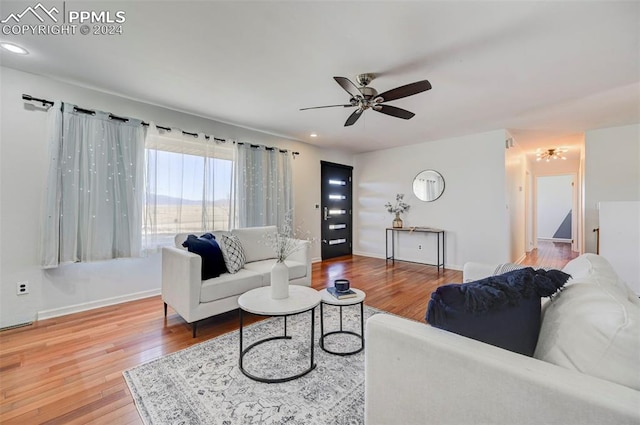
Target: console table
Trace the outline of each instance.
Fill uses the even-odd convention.
[[[445,261],[445,231],[441,229],[422,227],[404,227],[402,228],[386,228],[385,237],[386,241],[385,246],[385,256],[387,261],[390,260],[395,263],[395,233],[403,232],[410,233],[432,233],[436,235],[437,260],[436,264],[425,263],[421,262],[423,264],[437,266],[439,272],[441,266],[444,271]],[[391,255],[389,255],[389,235],[391,235]],[[397,260],[400,261],[408,261],[406,260]]]

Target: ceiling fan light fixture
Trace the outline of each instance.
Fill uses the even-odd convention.
[[[337,107],[357,107],[357,109],[350,115],[345,123],[345,127],[354,125],[365,110],[372,109],[380,113],[390,116],[407,120],[413,118],[415,114],[407,110],[386,104],[387,102],[404,98],[432,89],[431,84],[426,80],[419,81],[402,86],[386,91],[379,95],[376,89],[367,85],[375,78],[375,74],[358,74],[357,80],[361,87],[359,87],[346,77],[334,76],[333,78],[350,96],[349,104],[339,105],[331,105],[303,108],[299,110],[319,109]]]
[[[537,150],[536,155],[536,161],[541,161],[539,160],[545,159],[546,162],[550,162],[551,159],[555,160],[559,159],[566,160],[566,157],[562,154],[569,150],[566,148],[550,148],[543,151]]]

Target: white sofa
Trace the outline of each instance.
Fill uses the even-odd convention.
[[[414,321],[389,315],[375,315],[367,321],[365,364],[365,424],[510,424],[594,424],[640,424],[640,300],[618,277],[605,259],[593,254],[585,254],[570,262],[563,270],[572,275],[565,289],[544,306],[540,333],[534,356],[528,357]],[[464,280],[483,278],[491,274],[496,267],[471,264],[464,271]]]
[[[201,279],[202,258],[182,247],[182,243],[187,239],[188,233],[177,234],[175,238],[175,247],[164,247],[162,251],[162,296],[166,317],[168,304],[188,323],[192,324],[193,338],[196,334],[197,321],[238,308],[237,301],[240,295],[249,290],[270,284],[270,271],[276,260],[275,251],[265,243],[265,235],[277,231],[276,226],[265,226],[235,229],[229,232],[217,231],[211,232],[219,242],[222,234],[227,233],[237,236],[244,250],[246,261],[244,267],[234,274],[224,273],[218,277],[205,280]],[[285,262],[289,269],[290,284],[311,286],[311,271],[310,242],[298,239],[299,249],[287,258]]]

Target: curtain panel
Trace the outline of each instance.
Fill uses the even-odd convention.
[[[237,209],[238,227],[245,227],[275,225],[281,229],[285,227],[288,215],[292,215],[293,205],[292,172],[292,162],[291,155],[287,152],[282,152],[278,149],[246,144],[240,144],[237,149],[236,201]]]
[[[99,111],[89,114],[76,111],[74,105],[56,102],[48,111],[48,126],[47,135],[50,157],[47,186],[44,204],[44,217],[41,248],[42,266],[55,267],[61,263],[93,261],[136,256],[140,255],[141,239],[141,211],[143,188],[144,132],[141,121],[133,119],[125,121],[111,119],[108,113]]]
[[[143,246],[147,252],[153,252],[164,246],[173,246],[176,233],[202,233],[213,230],[228,230],[234,220],[232,207],[235,148],[233,143],[216,141],[212,135],[207,141],[204,134],[190,135],[174,128],[169,131],[158,129],[154,123],[150,123],[145,140],[145,153],[146,159],[143,234]]]

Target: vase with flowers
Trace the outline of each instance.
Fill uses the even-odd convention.
[[[283,225],[278,231],[265,235],[265,241],[266,245],[272,248],[276,255],[276,262],[272,268],[271,273],[271,281],[270,283],[272,299],[284,299],[289,297],[289,270],[285,262],[286,258],[303,247],[300,239],[310,240],[310,238],[304,238],[300,236],[301,230],[294,230],[292,223],[292,214],[288,211],[285,216]]]
[[[396,214],[392,224],[393,228],[403,228],[403,222],[400,216],[400,214],[407,212],[411,206],[404,202],[404,194],[396,194],[395,204],[388,202],[384,205],[389,213]]]

